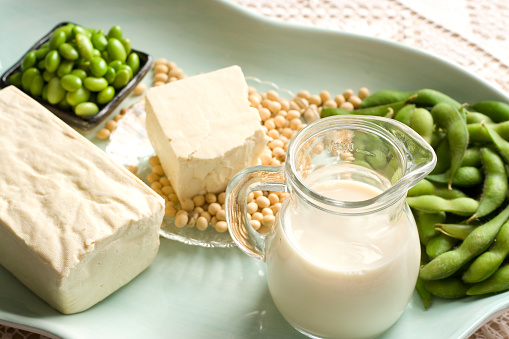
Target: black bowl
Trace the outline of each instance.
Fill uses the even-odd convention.
[[[78,130],[84,132],[88,132],[99,124],[109,116],[114,110],[118,106],[143,78],[151,67],[152,61],[152,56],[137,50],[131,49],[139,55],[140,63],[140,69],[133,77],[126,86],[116,93],[115,97],[107,104],[99,107],[100,111],[95,115],[91,117],[82,117],[78,116],[71,110],[64,110],[52,105],[37,97],[33,98],[61,119]],[[4,73],[0,79],[0,89],[10,85],[9,81],[9,77],[18,71],[26,53],[15,64]],[[27,52],[38,49],[43,44],[49,40],[55,30],[69,23],[67,22],[61,22],[48,33],[34,44]]]

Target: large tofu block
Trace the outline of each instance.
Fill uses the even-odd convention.
[[[248,99],[248,90],[244,75],[238,65],[191,77],[164,85],[152,88],[146,93],[146,119],[147,133],[164,170],[172,185],[180,201],[184,199],[209,192],[216,193],[224,191],[230,179],[241,169],[257,164],[258,157],[263,151],[267,142],[266,136],[261,126],[258,111],[250,106]]]
[[[159,231],[164,212],[164,201],[155,193],[127,170],[111,161],[102,151],[56,117],[42,106],[12,85],[0,91],[0,263],[32,291],[62,313],[69,314],[86,310],[128,282],[151,264],[159,248]]]

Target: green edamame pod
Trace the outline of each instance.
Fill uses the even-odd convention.
[[[443,138],[439,145],[435,149],[437,160],[436,164],[434,168],[430,173],[430,175],[436,174],[443,173],[448,169],[449,169],[451,161],[450,154],[449,142],[448,138]]]
[[[435,228],[437,224],[443,223],[446,219],[446,213],[444,212],[429,213],[421,211],[416,214],[416,222],[420,240],[422,244],[427,245],[428,241],[432,238],[438,235],[439,233]]]
[[[465,166],[459,168],[456,174],[453,179],[452,184],[457,187],[471,187],[479,185],[483,183],[484,177],[482,170],[476,167],[469,166]],[[445,172],[440,174],[427,175],[426,179],[433,182],[445,184],[450,184],[450,169]],[[452,190],[452,186],[447,186],[450,187]]]
[[[469,147],[465,152],[465,153],[461,166],[479,167],[482,165],[480,148],[476,147]]]
[[[485,177],[482,196],[481,195],[479,207],[475,214],[469,219],[469,221],[474,219],[483,217],[489,214],[503,204],[508,190],[508,177],[506,172],[505,165],[501,158],[495,152],[488,148],[481,148],[481,154],[482,162],[485,173]]]
[[[372,94],[363,100],[360,107],[369,107],[387,104],[403,100],[412,95],[417,94],[417,96],[410,101],[427,107],[431,107],[441,103],[447,103],[460,110],[461,105],[460,103],[448,96],[438,91],[430,89],[421,89],[421,90],[409,92],[405,92],[390,90],[379,91]]]
[[[425,179],[422,179],[422,180],[408,190],[407,195],[407,197],[413,197],[423,195],[433,195],[434,193],[435,188],[432,182],[429,181]]]
[[[495,217],[486,223],[479,226],[469,234],[465,240],[455,249],[444,253],[435,258],[420,269],[420,275],[423,280],[435,280],[445,278],[450,276],[459,270],[462,266],[473,258],[486,250],[492,243],[502,226],[507,220],[509,216],[509,206],[508,206]]]
[[[503,122],[509,120],[509,104],[503,102],[497,101],[482,101],[471,106],[478,112],[482,113],[486,115],[496,122]]]
[[[500,230],[493,245],[485,252],[475,259],[469,267],[464,273],[462,277],[463,281],[470,283],[476,283],[484,280],[488,278],[497,271],[500,266],[509,253],[509,222],[506,222]]]
[[[442,212],[448,212],[459,215],[466,216],[471,216],[477,210],[479,203],[477,200],[467,197],[458,198],[449,200],[433,195],[423,195],[416,197],[407,197],[406,201],[410,207],[422,211],[431,213]]]
[[[415,131],[429,144],[431,143],[432,134],[434,129],[434,122],[433,117],[427,109],[423,108],[417,108],[410,117],[409,126]]]
[[[504,160],[506,164],[509,164],[509,142],[501,137],[494,129],[491,125],[483,124],[482,126],[484,127],[488,134],[490,139],[493,143],[498,151],[500,155]]]
[[[77,33],[75,37],[78,50],[80,54],[80,56],[86,60],[90,60],[93,56],[93,47],[92,43],[87,35],[81,33]]]
[[[411,116],[417,107],[413,104],[408,104],[404,106],[404,107],[397,111],[393,118],[396,120],[401,122],[408,126],[410,125],[410,120]]]
[[[431,258],[435,258],[444,253],[452,249],[459,241],[459,240],[442,233],[439,234],[432,238],[427,241],[426,247],[426,251],[427,255]]]
[[[468,224],[437,224],[436,226],[436,230],[445,234],[449,236],[450,237],[461,240],[464,240],[477,226],[472,225]]]
[[[321,118],[324,118],[337,115],[349,115],[354,114],[354,112],[346,109],[330,107],[326,107],[321,110],[320,115]]]
[[[479,123],[480,124],[471,124],[467,125],[468,132],[470,141],[474,142],[484,143],[492,141],[486,129],[483,124]],[[501,136],[504,140],[509,140],[509,121],[504,121],[506,122],[502,122],[494,124],[489,124],[490,127]]]
[[[423,280],[419,277],[418,276],[416,283],[415,289],[417,292],[423,303],[424,309],[428,309],[431,304],[432,298],[432,296],[430,292],[425,288],[424,284],[424,280]],[[422,266],[423,265],[427,263],[428,261],[426,257],[426,252],[425,254],[424,249],[421,245],[421,258],[420,262]]]
[[[449,179],[448,184],[450,188],[453,180],[461,165],[469,140],[469,136],[466,123],[456,108],[448,103],[439,103],[432,108],[431,113],[436,124],[447,132],[447,138],[449,142],[449,145],[451,161],[449,169]]]
[[[492,276],[485,280],[470,287],[467,291],[467,295],[477,295],[484,294],[501,292],[509,289],[509,264],[498,269]]]
[[[487,123],[494,123],[494,122],[491,118],[486,115],[482,113],[476,112],[468,112],[466,118],[467,124],[478,123],[484,122]]]
[[[452,298],[459,298],[467,295],[467,291],[470,287],[461,280],[462,279],[456,278],[446,278],[448,279],[437,280],[433,280],[425,281],[424,284],[425,288],[433,295],[438,297],[451,299]]]

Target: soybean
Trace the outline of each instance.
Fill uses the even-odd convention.
[[[506,222],[500,230],[493,245],[485,252],[475,259],[463,275],[462,278],[466,283],[474,283],[482,281],[490,277],[494,273],[496,272],[506,257],[509,253],[509,222]]]
[[[87,35],[81,33],[77,33],[75,37],[78,50],[81,56],[82,57],[87,60],[91,59],[93,56],[93,48],[94,50],[92,43]]]
[[[508,206],[495,217],[486,223],[479,226],[469,234],[465,240],[455,249],[444,253],[435,258],[420,269],[420,275],[422,279],[429,280],[435,280],[445,278],[450,276],[456,272],[467,262],[487,249],[491,244],[495,238],[503,224],[505,223],[509,216],[509,206]]]
[[[51,104],[56,104],[62,101],[66,95],[66,91],[64,89],[61,85],[61,80],[57,77],[53,77],[48,84],[47,95],[48,102]]]
[[[98,107],[95,103],[91,102],[83,102],[75,106],[75,111],[76,115],[84,117],[90,117],[95,115],[99,112],[99,108]]]

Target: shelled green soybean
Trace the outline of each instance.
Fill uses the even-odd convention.
[[[24,56],[19,71],[12,74],[9,78],[9,83],[20,88],[32,96],[41,98],[45,101],[64,110],[71,109],[78,116],[89,117],[99,113],[99,107],[108,103],[114,98],[117,91],[126,86],[140,68],[140,59],[137,53],[131,50],[131,41],[123,36],[122,29],[118,26],[113,26],[106,35],[103,30],[83,27],[69,23],[56,29],[48,40],[37,49],[29,52]]]
[[[385,90],[374,93],[364,100],[359,108],[353,111],[335,108],[322,108],[321,117],[348,114],[365,114],[391,117],[410,126],[432,145],[437,155],[437,164],[431,174],[408,191],[407,202],[415,215],[422,249],[422,264],[416,288],[426,308],[431,304],[430,295],[443,298],[457,298],[470,295],[498,293],[509,289],[509,204],[508,193],[509,139],[509,104],[496,101],[484,101],[473,104],[462,104],[445,94],[431,89],[423,89],[411,92]]]

